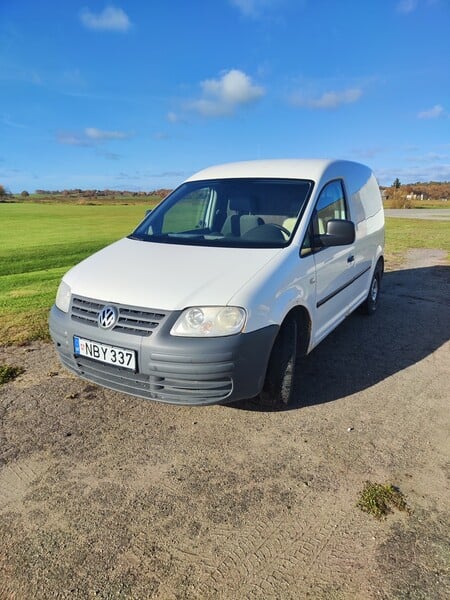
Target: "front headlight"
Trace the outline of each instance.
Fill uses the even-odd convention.
[[[243,308],[227,306],[223,307],[194,307],[184,310],[172,328],[170,334],[176,336],[205,337],[214,337],[234,335],[242,331],[246,318],[246,312]]]
[[[70,286],[63,281],[61,281],[57,293],[55,301],[56,306],[62,311],[66,313],[69,311],[71,296],[71,290]]]

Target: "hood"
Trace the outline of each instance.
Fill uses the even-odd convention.
[[[226,305],[231,297],[276,255],[280,253],[281,249],[245,248],[224,248],[193,246],[147,242],[125,238],[105,248],[83,261],[72,269],[64,276],[64,280],[71,288],[73,294],[112,303],[166,310],[180,310],[190,306],[215,305]]]

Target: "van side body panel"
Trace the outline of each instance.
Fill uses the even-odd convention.
[[[376,264],[383,252],[384,244],[384,215],[381,197],[376,179],[370,169],[362,165],[340,161],[327,170],[316,187],[314,196],[311,200],[308,215],[312,216],[315,203],[324,185],[335,179],[342,180],[345,190],[350,219],[355,223],[355,242],[352,246],[325,248],[314,254],[316,262],[316,274],[318,281],[324,277],[328,291],[327,295],[318,283],[317,298],[311,330],[310,350],[318,344],[366,299]],[[324,302],[333,292],[333,289],[340,292]]]

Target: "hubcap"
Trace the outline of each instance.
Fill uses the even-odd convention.
[[[375,303],[377,299],[378,293],[378,279],[375,277],[374,277],[371,288],[371,292],[370,296],[373,303]]]

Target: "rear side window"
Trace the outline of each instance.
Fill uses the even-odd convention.
[[[343,187],[341,180],[334,180],[325,185],[320,194],[316,204],[315,210],[311,219],[309,228],[302,245],[301,255],[304,256],[310,253],[314,247],[313,240],[315,236],[321,235],[326,233],[328,221],[334,219],[348,219],[348,214]],[[315,249],[318,249],[316,245]]]

